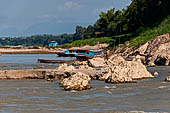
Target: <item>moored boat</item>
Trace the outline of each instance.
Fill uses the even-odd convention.
[[[96,57],[94,52],[87,50],[77,50],[77,54],[75,55],[77,59],[91,59],[95,57]]]
[[[56,60],[42,59],[38,59],[36,60],[40,63],[58,63],[56,64],[65,63],[72,63],[76,61],[83,61],[81,60]]]
[[[58,52],[57,53],[58,57],[75,57],[76,51],[77,50],[66,50]]]
[[[103,52],[102,48],[101,50],[93,50],[79,49],[69,49],[71,50],[66,50],[58,52],[57,53],[58,56],[61,57],[76,57],[78,59],[91,59],[95,57],[101,57],[103,53]]]

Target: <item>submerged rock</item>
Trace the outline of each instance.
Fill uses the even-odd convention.
[[[91,79],[89,75],[79,72],[77,72],[77,73],[70,76],[71,77],[66,78],[60,82],[60,84],[63,88],[64,87],[65,90],[78,90],[79,91],[89,89],[91,88],[91,85],[89,83]]]
[[[156,77],[160,74],[158,72],[154,72],[153,76],[154,75]]]
[[[165,81],[170,82],[170,77],[169,75],[166,79],[165,77]]]

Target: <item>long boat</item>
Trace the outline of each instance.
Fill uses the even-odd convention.
[[[88,50],[84,50],[80,49],[82,50],[77,50],[77,54],[75,55],[77,59],[87,59],[85,60],[90,59],[91,59],[95,57],[96,57],[94,52]]]
[[[62,50],[64,51],[57,52],[58,57],[75,57],[75,55],[76,53],[77,55],[76,50]]]
[[[98,50],[93,50],[79,49],[73,49],[69,50],[65,50],[60,52],[57,52],[57,55],[60,57],[76,57],[78,59],[89,59],[102,56],[103,52],[103,50],[102,49]]]
[[[38,59],[38,62],[41,63],[58,63],[56,64],[65,63],[69,63],[67,64],[75,62],[76,61],[83,61],[83,59],[77,60],[78,59],[74,60],[52,60],[42,59]]]
[[[90,59],[97,57],[101,57],[103,52],[103,50],[90,50],[80,49],[76,49],[74,50],[67,50],[60,52],[57,53],[58,56],[63,57],[76,57],[76,59],[74,60],[52,60],[42,59],[38,59],[38,62],[43,63],[59,63],[57,64],[62,63],[73,63],[75,61],[82,61]]]

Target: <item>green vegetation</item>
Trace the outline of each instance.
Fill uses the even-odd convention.
[[[103,37],[101,38],[93,38],[82,40],[78,40],[73,42],[69,44],[65,44],[60,47],[64,48],[77,47],[79,47],[87,45],[94,46],[95,45],[99,42],[101,44],[105,43],[110,44],[110,43],[113,39],[109,37]]]
[[[155,27],[149,28],[146,29],[146,27],[144,31],[143,29],[141,33],[140,32],[138,36],[133,39],[130,40],[130,46],[134,46],[137,47],[144,44],[145,43],[150,40],[158,36],[168,33],[170,33],[170,16],[168,17],[162,21],[163,22]]]
[[[61,35],[56,36],[50,35],[36,35],[28,37],[11,38],[10,37],[4,38],[6,39],[2,38],[0,39],[0,43],[2,46],[9,45],[15,46],[19,45],[28,46],[47,46],[49,41],[56,41],[59,43],[57,44],[71,43],[73,39],[73,34],[63,34]]]

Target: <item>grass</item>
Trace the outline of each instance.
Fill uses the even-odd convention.
[[[138,47],[142,45],[156,37],[167,33],[170,33],[170,16],[165,19],[158,25],[152,28],[143,28],[142,32],[138,33],[140,34],[134,38],[130,40],[130,46],[132,47],[136,46],[134,47]]]
[[[111,37],[114,39],[109,47],[110,49],[114,49],[115,48],[119,45],[124,46],[122,47],[127,47],[127,43],[128,45],[128,47],[138,47],[142,45],[156,37],[167,33],[170,33],[170,16],[165,19],[158,25],[154,27],[147,27],[138,29],[137,31],[133,33],[120,35],[115,36]]]
[[[81,47],[87,45],[93,46],[97,44],[97,42],[101,43],[101,44],[105,43],[110,44],[110,43],[113,39],[110,37],[104,37],[100,38],[93,38],[82,40],[78,40],[73,42],[69,44],[65,44],[60,47],[64,48],[77,47]]]

